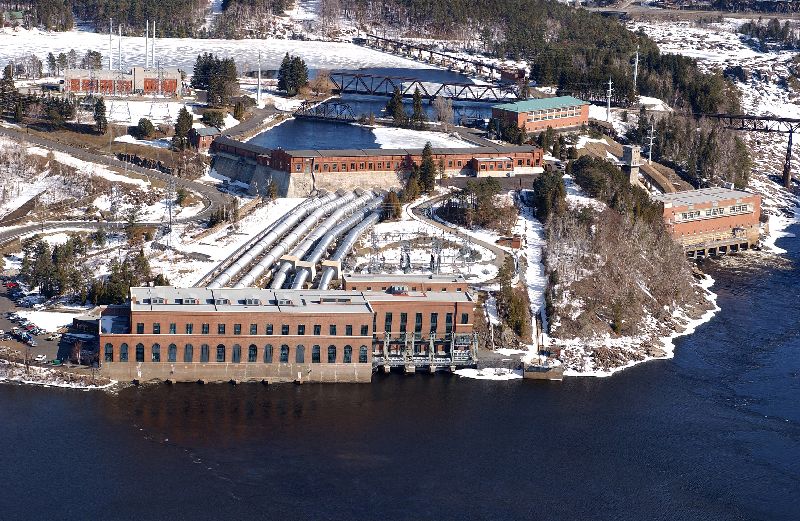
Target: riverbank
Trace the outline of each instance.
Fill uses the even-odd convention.
[[[41,366],[30,363],[27,365],[20,361],[20,353],[5,346],[0,346],[0,383],[11,383],[40,386],[78,389],[87,390],[108,389],[115,386],[117,382],[104,377],[83,373],[69,368]]]

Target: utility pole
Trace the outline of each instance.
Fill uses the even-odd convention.
[[[611,107],[612,85],[612,81],[610,77],[608,82],[607,101],[607,121],[611,123],[611,119],[610,112]]]
[[[109,70],[113,70],[113,19],[109,17],[109,56],[108,60],[109,66]]]
[[[149,20],[146,20],[145,46],[144,54],[145,59],[145,63],[144,67],[148,69],[149,61],[148,57],[149,51]]]
[[[637,86],[638,74],[639,52],[639,46],[637,43],[637,47],[634,65],[634,75],[633,79],[634,87],[634,92],[638,94],[638,84]]]
[[[121,47],[122,49],[121,42],[122,37],[121,30],[121,26],[122,25],[118,24],[118,56],[117,67],[120,72],[122,69],[122,54]]]
[[[261,62],[261,53],[259,50],[258,59],[258,68],[257,91],[257,106],[260,106],[261,98],[261,79],[262,75]]]
[[[150,61],[151,67],[155,66],[156,65],[155,58],[155,53],[156,31],[156,22],[154,19],[153,24],[151,42],[151,57]]]
[[[655,134],[654,131],[654,127],[652,123],[651,124],[651,125],[648,138],[649,138],[648,158],[648,164],[652,164],[652,153],[654,141]]]

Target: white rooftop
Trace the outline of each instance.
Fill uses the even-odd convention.
[[[672,206],[686,206],[698,204],[704,204],[741,199],[754,196],[754,194],[740,190],[718,187],[712,187],[693,190],[660,194],[654,195],[654,198]]]

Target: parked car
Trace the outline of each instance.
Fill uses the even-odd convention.
[[[34,359],[36,362],[43,363],[47,361],[47,356],[43,354],[39,354],[41,355],[37,355]]]
[[[26,341],[27,344],[32,347],[36,347],[38,345],[36,341],[29,337],[28,338]]]

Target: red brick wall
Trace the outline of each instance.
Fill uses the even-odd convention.
[[[757,195],[742,198],[740,203],[733,199],[719,202],[718,207],[725,208],[726,215],[714,217],[705,217],[705,210],[715,207],[710,203],[694,205],[691,210],[686,206],[664,208],[664,219],[673,237],[680,238],[680,237],[719,231],[728,231],[738,227],[745,228],[759,226],[761,197]],[[754,211],[750,213],[727,215],[730,205],[749,203]],[[689,211],[701,211],[701,219],[682,222],[676,222],[676,216]]]

